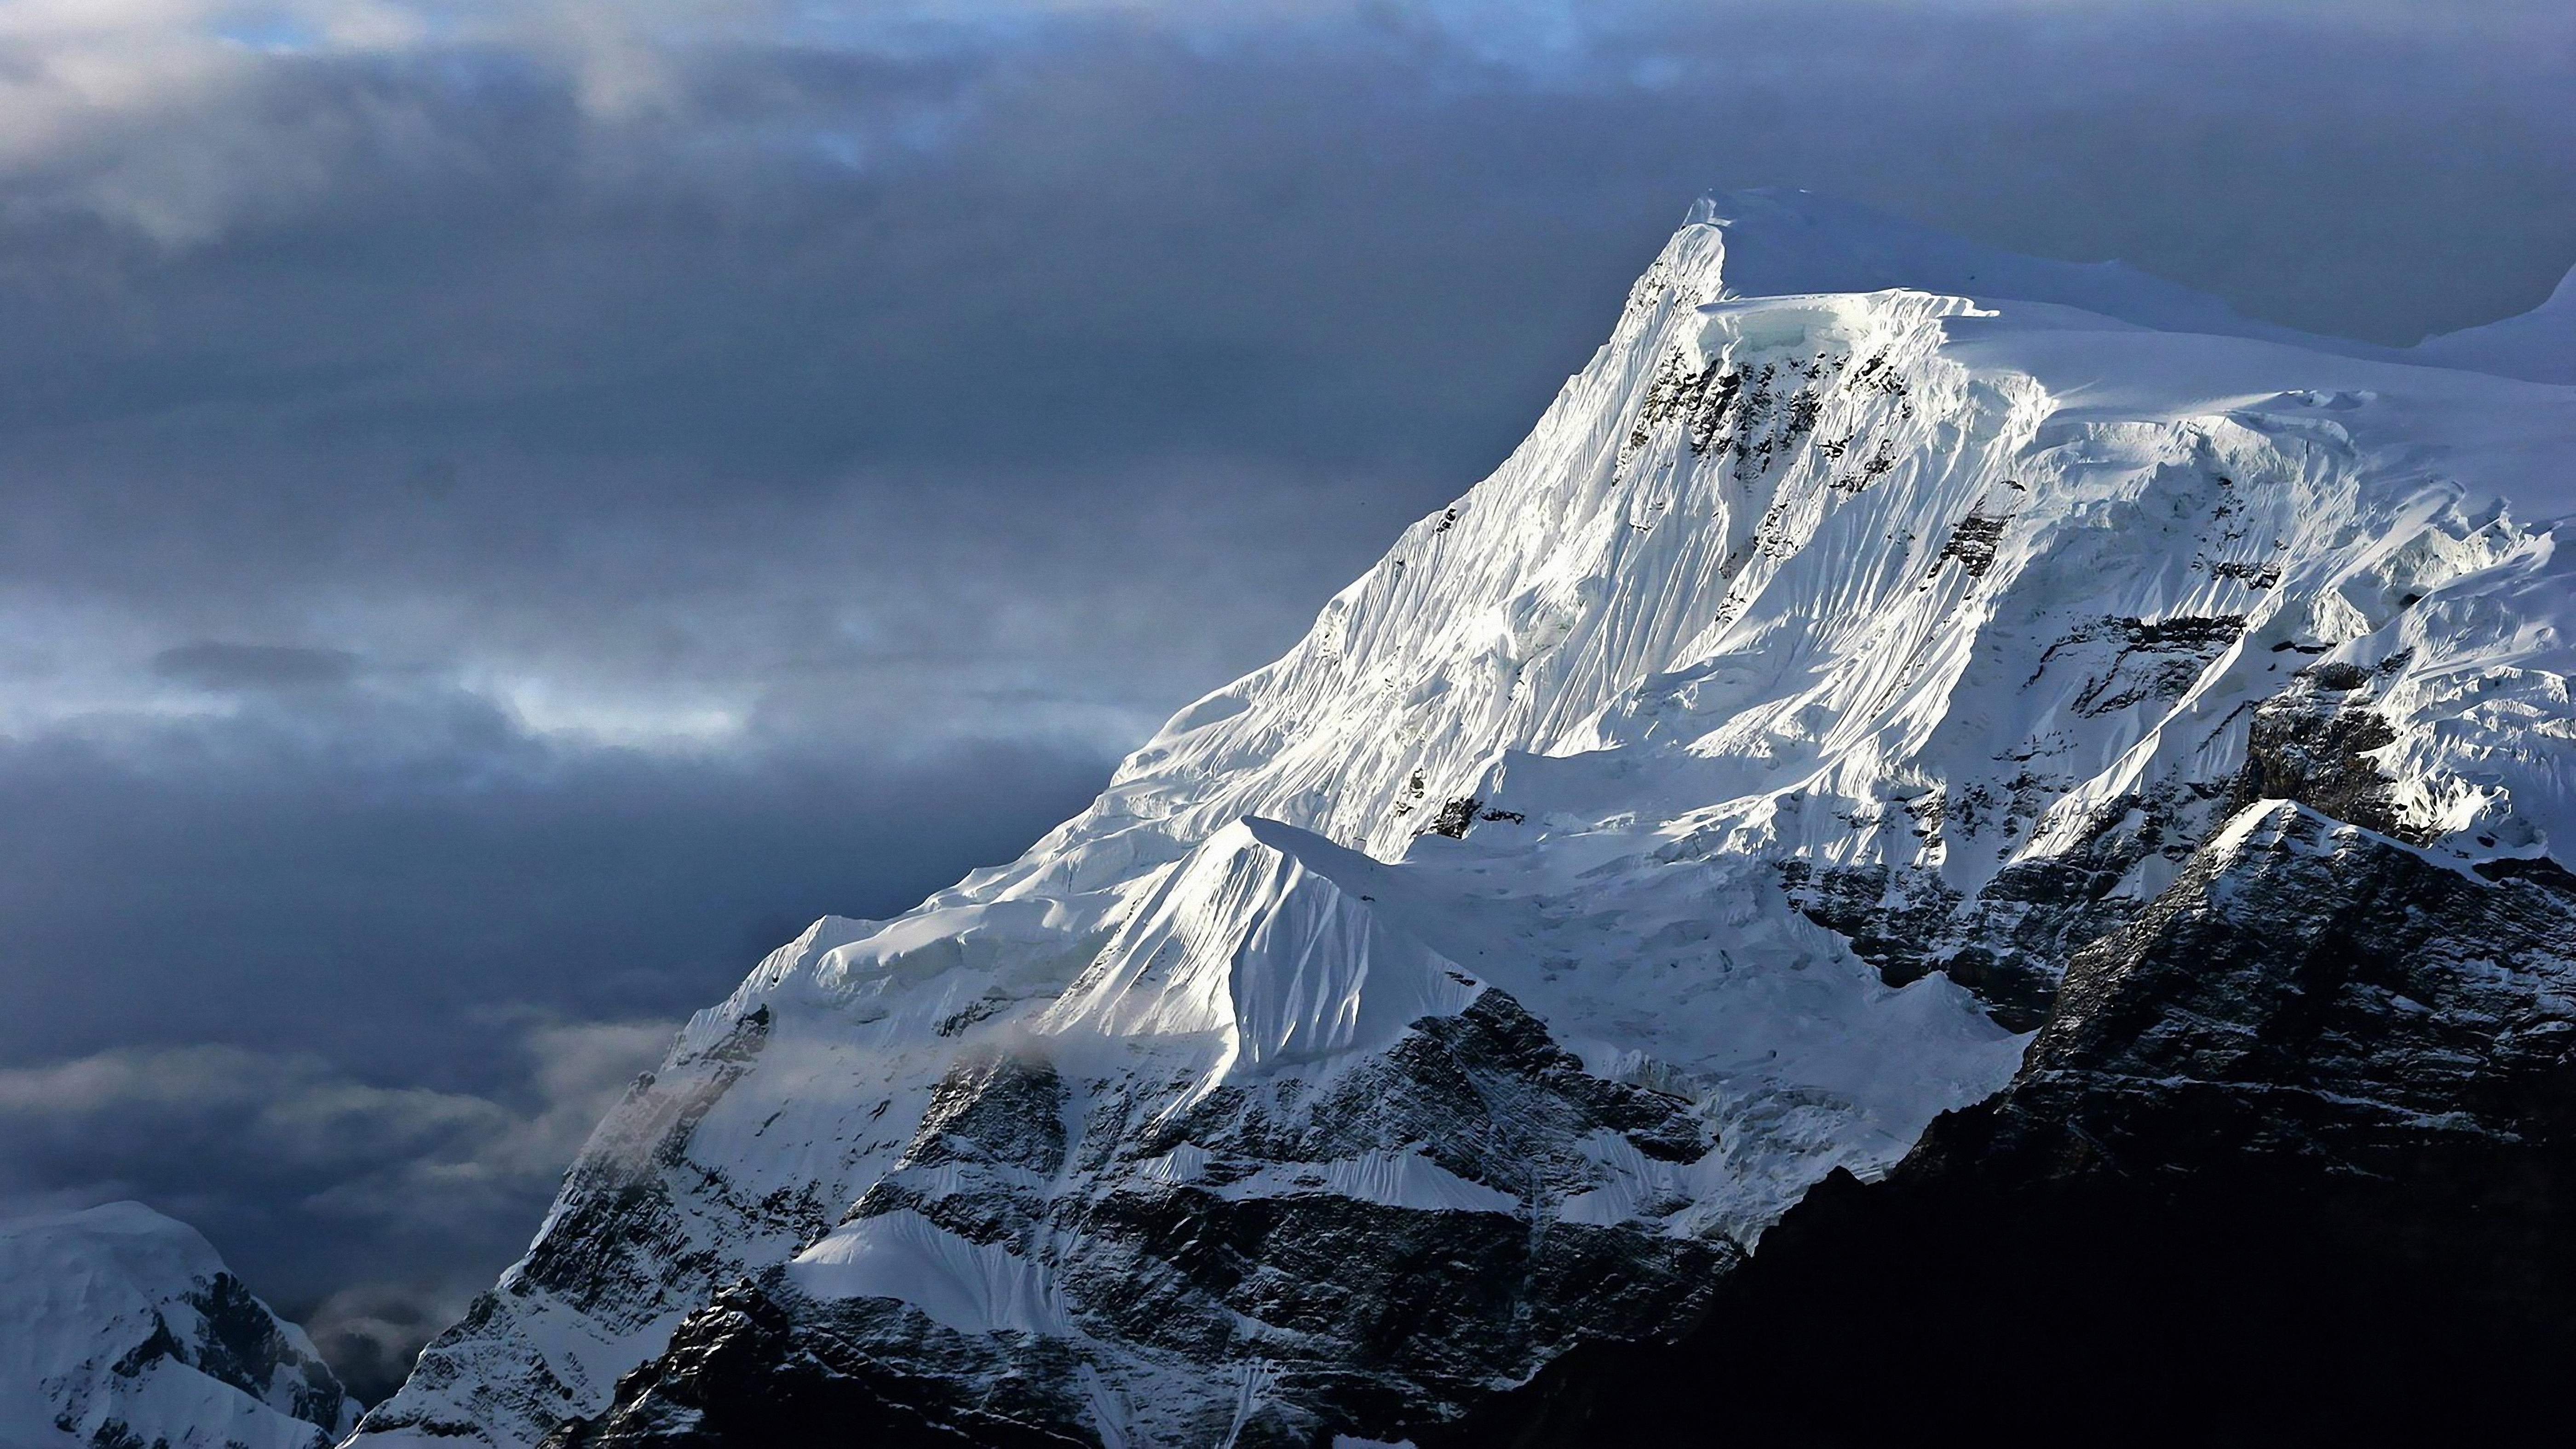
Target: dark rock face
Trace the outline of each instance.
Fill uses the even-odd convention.
[[[2387,1173],[2385,1155],[2456,1143],[2542,1141],[2576,1124],[2576,1002],[2564,993],[2576,973],[2576,898],[2536,879],[2491,883],[2297,806],[2276,806],[2214,845],[2129,928],[2081,952],[2005,1106],[2024,1117],[2057,1119],[2090,1132],[2113,1168],[2127,1149],[2153,1157],[2225,1147],[2312,1160],[2337,1171]]]
[[[179,1298],[202,1319],[184,1340],[164,1314],[155,1311],[151,1333],[108,1365],[110,1373],[127,1380],[142,1378],[154,1365],[166,1361],[200,1373],[310,1424],[313,1445],[328,1445],[355,1410],[343,1388],[324,1363],[291,1342],[279,1321],[233,1273],[219,1272]],[[167,1441],[157,1436],[148,1441],[124,1421],[110,1417],[89,1432],[88,1441],[99,1449],[166,1449]],[[66,1412],[55,1421],[65,1433],[79,1433],[79,1415]]]
[[[910,1157],[916,1164],[931,1165],[953,1161],[999,1164],[1051,1176],[1063,1166],[1066,1146],[1062,1114],[1066,1092],[1060,1077],[1045,1063],[997,1055],[972,1060],[952,1069],[936,1091],[916,1133]]]
[[[1829,1179],[1775,1229],[1678,1346],[1574,1353],[1425,1445],[1876,1443],[1941,1427],[2014,1442],[2497,1442],[2549,1404],[2576,1336],[2576,994],[2576,893],[2532,875],[2492,883],[2311,811],[2277,804],[2233,822],[2138,919],[2075,956],[2056,1008],[2012,1087],[1984,1105],[1945,1117],[1883,1183]]]
[[[849,1222],[909,1211],[956,1237],[1047,1269],[1079,1333],[960,1332],[893,1298],[813,1299],[782,1269],[727,1289],[682,1325],[669,1351],[622,1381],[610,1411],[555,1436],[562,1449],[799,1444],[1101,1444],[1099,1398],[1119,1392],[1132,1407],[1155,1389],[1134,1375],[1140,1359],[1201,1397],[1210,1378],[1257,1373],[1260,1407],[1154,1405],[1164,1441],[1288,1446],[1327,1442],[1337,1433],[1396,1439],[1456,1413],[1576,1342],[1686,1322],[1740,1255],[1731,1243],[1555,1220],[1530,1205],[1586,1169],[1575,1143],[1609,1131],[1652,1158],[1692,1161],[1713,1145],[1681,1101],[1591,1076],[1505,993],[1488,989],[1457,1016],[1427,1018],[1393,1048],[1314,1091],[1299,1081],[1219,1088],[1184,1106],[1111,1094],[1092,1103],[1075,1142],[1060,1127],[1067,1089],[1045,1062],[1002,1059],[963,1063],[942,1085],[904,1166],[862,1197]],[[1417,1150],[1492,1206],[1418,1206],[1332,1191],[1328,1173],[1366,1154]],[[1184,1155],[1199,1165],[1178,1180],[1151,1168]]]
[[[1280,1163],[1325,1163],[1371,1149],[1419,1145],[1437,1164],[1468,1181],[1517,1196],[1537,1177],[1579,1178],[1585,1162],[1570,1144],[1596,1130],[1616,1131],[1642,1154],[1668,1161],[1692,1161],[1715,1145],[1679,1099],[1590,1076],[1510,994],[1489,987],[1456,1016],[1425,1018],[1387,1053],[1338,1078],[1316,1101],[1304,1101],[1304,1083],[1292,1079],[1264,1093],[1230,1087],[1213,1090],[1172,1123],[1140,1130],[1130,1142],[1095,1129],[1092,1138],[1130,1157],[1152,1157],[1191,1141],[1218,1153],[1210,1176],[1225,1178],[1227,1157],[1247,1168]]]
[[[644,1109],[629,1116],[624,1129],[633,1140],[623,1152],[584,1153],[567,1185],[565,1214],[577,1221],[573,1231],[545,1234],[532,1248],[521,1279],[529,1286],[546,1289],[589,1311],[636,1299],[634,1287],[665,1275],[664,1264],[688,1249],[663,1171],[681,1164],[695,1126],[740,1076],[765,1042],[769,1019],[762,1011],[746,1018],[726,1040],[705,1054],[698,1073],[670,1084],[643,1078],[628,1095],[628,1105]]]
[[[2387,835],[2406,838],[2391,797],[2391,782],[2365,756],[2397,738],[2391,725],[2367,705],[2337,697],[2360,686],[2369,676],[2353,666],[2329,664],[2310,669],[2311,689],[2287,693],[2258,708],[2249,727],[2247,764],[2236,784],[2231,802],[2239,806],[2266,798],[2296,800],[2323,813]]]
[[[1945,885],[1935,871],[1882,866],[1814,868],[1802,860],[1783,864],[1783,887],[1803,915],[1838,934],[1891,985],[1902,986],[1937,970],[1975,993],[2000,1024],[2015,1032],[2034,1030],[2047,1018],[2067,958],[2128,921],[2140,902],[2115,894],[2134,869],[2152,856],[2184,859],[2202,795],[2187,790],[2121,798],[2099,811],[2082,842],[2062,854],[2007,864],[1972,898]]]
[[[1783,863],[1783,886],[1802,914],[1845,937],[1854,953],[1898,986],[1939,970],[1974,992],[2004,1027],[2032,1031],[2047,1019],[2069,958],[2137,917],[2143,903],[2120,889],[2150,857],[2183,862],[2221,816],[2266,799],[2290,800],[2381,834],[2414,841],[2396,806],[2392,782],[2368,756],[2397,737],[2390,724],[2354,692],[2373,677],[2352,665],[2312,666],[2291,688],[2259,705],[2248,724],[2245,763],[2233,778],[2173,785],[2120,797],[2096,812],[2079,844],[2060,854],[2009,863],[1973,896],[1948,887],[1935,869],[1879,865],[1815,868],[1802,860]],[[2242,620],[2189,618],[2150,624],[2116,619],[2122,662],[2141,650],[2180,649],[2187,658],[2233,637]],[[1986,800],[1943,801],[1936,795],[1908,806],[1926,840],[1946,826],[1974,835],[1990,812]]]
[[[1935,572],[1946,562],[1957,560],[1971,577],[1983,578],[1992,567],[2003,531],[2010,521],[2008,516],[1990,516],[1980,513],[1972,513],[1957,524],[1937,556],[1933,567]]]
[[[2040,656],[2043,669],[2062,651],[2079,660],[2090,657],[2100,661],[2074,702],[2078,714],[2103,715],[2148,702],[2180,698],[2205,672],[2213,660],[2245,631],[2245,617],[2233,615],[2177,616],[2152,620],[2130,616],[2103,618],[2072,631]]]
[[[863,1445],[902,1449],[1059,1449],[1096,1440],[1045,1426],[1079,1423],[1081,1403],[1041,1386],[1073,1381],[1071,1355],[1041,1341],[1023,1345],[947,1331],[889,1299],[823,1303],[799,1295],[774,1271],[763,1284],[737,1283],[682,1323],[666,1353],[620,1381],[616,1408],[599,1423],[573,1419],[547,1438],[544,1449],[608,1449],[612,1446]],[[901,1342],[909,1352],[888,1355],[881,1346]]]
[[[232,1273],[222,1273],[186,1301],[204,1317],[204,1334],[192,1361],[197,1370],[262,1399],[274,1388],[292,1384],[286,1409],[292,1416],[325,1426],[341,1424],[348,1402],[344,1389],[320,1360],[293,1347],[274,1316]]]

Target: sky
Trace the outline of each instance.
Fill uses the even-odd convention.
[[[366,1395],[520,1250],[589,1125],[682,1021],[817,914],[887,916],[1071,814],[1168,712],[1276,654],[1397,532],[1495,466],[1606,331],[1630,280],[1704,189],[1801,185],[2024,252],[2129,262],[2296,327],[2398,345],[2535,306],[2576,256],[2576,9],[2371,0],[1766,0],[1762,3],[951,0],[838,6],[739,0],[0,0],[0,1204],[141,1198],[202,1227],[256,1290],[307,1323]]]

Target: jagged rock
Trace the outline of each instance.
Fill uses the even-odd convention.
[[[2033,1031],[2048,1016],[2066,960],[2078,949],[2127,921],[2143,904],[2128,890],[2142,864],[2188,852],[2193,814],[2211,790],[2177,792],[2173,798],[2121,797],[2099,810],[2083,836],[2060,853],[2007,863],[1973,896],[1949,887],[1936,869],[1874,866],[1816,868],[1802,860],[1782,865],[1784,890],[1804,915],[1838,934],[1891,985],[1902,986],[1937,971],[1966,987],[2010,1030]]]
[[[2240,806],[2262,799],[2287,799],[2307,804],[2324,813],[2387,835],[2408,834],[2393,798],[2392,782],[2368,756],[2396,742],[2397,734],[2388,721],[2365,704],[2322,698],[2318,692],[2298,691],[2270,700],[2256,711],[2249,728],[2247,764],[2233,791],[2232,803]],[[2329,663],[2301,671],[2315,681],[2316,691],[2349,691],[2367,682],[2371,674],[2350,664]]]

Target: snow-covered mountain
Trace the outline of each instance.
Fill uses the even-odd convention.
[[[299,1328],[278,1318],[235,1277],[198,1232],[137,1203],[120,1202],[83,1210],[0,1219],[0,1445],[10,1449],[234,1449],[310,1449],[335,1442],[354,1428],[358,1411]]]
[[[1792,192],[1704,200],[1632,290],[1612,336],[1492,478],[1409,528],[1282,659],[1184,708],[1073,821],[894,921],[821,920],[705,1013],[598,1131],[526,1256],[363,1425],[359,1444],[752,1444],[857,1440],[973,1444],[1246,1445],[1434,1437],[1586,1343],[1667,1340],[1701,1319],[1765,1232],[1819,1183],[1883,1179],[1942,1114],[2032,1096],[2025,1050],[2073,1040],[2048,1071],[2108,1071],[2111,1036],[2068,1036],[2069,963],[2177,912],[2220,910],[2275,856],[2400,860],[2460,885],[2454,915],[2556,892],[2576,822],[2571,583],[2554,534],[2576,495],[2576,389],[2283,332],[2131,271],[2005,256]],[[2465,1022],[2512,1023],[2518,1048],[2561,1064],[2576,1033],[2576,968],[2541,929],[2491,960],[2452,949],[2432,981],[2374,988],[2380,1010],[2435,1018],[2411,1123],[2486,1077]],[[2542,1131],[2461,1105],[2463,1131]],[[2215,1047],[2174,1072],[2235,1070]]]

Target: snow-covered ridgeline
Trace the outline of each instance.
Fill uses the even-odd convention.
[[[827,919],[762,964],[602,1129],[529,1255],[369,1426],[386,1440],[444,1430],[524,1444],[570,1414],[592,1414],[715,1285],[794,1259],[797,1291],[833,1301],[907,1300],[928,1317],[902,1330],[1077,1344],[1090,1432],[1108,1442],[1178,1443],[1243,1413],[1252,1373],[1289,1418],[1322,1411],[1261,1363],[1332,1360],[1330,1333],[1174,1282],[1172,1320],[1230,1325],[1213,1339],[1123,1318],[1119,1298],[1169,1270],[1103,1204],[1205,1214],[1252,1197],[1355,1205],[1312,1226],[1363,1255],[1393,1232],[1359,1207],[1622,1234],[1643,1253],[1750,1240],[1832,1166],[1881,1171],[1936,1114],[2000,1087],[2021,1048],[1952,977],[2025,1025],[2067,933],[2098,930],[2160,889],[2257,780],[2348,794],[2372,824],[2464,861],[2538,855],[2573,838],[2565,578],[2548,521],[2568,511],[2576,391],[2302,342],[2130,272],[2002,258],[1793,195],[1704,202],[1632,291],[1613,336],[1492,479],[1408,530],[1283,659],[1183,709],[1090,807],[1023,855],[885,923]],[[1422,1040],[1470,1060],[1478,1091],[1427,1117]],[[1560,1341],[1462,1332],[1481,1373],[1515,1376]],[[1521,1047],[1525,1019],[1580,1057],[1580,1077]],[[1501,1090],[1550,1128],[1508,1132],[1478,1102]],[[1565,1331],[1639,1332],[1603,1317]]]

